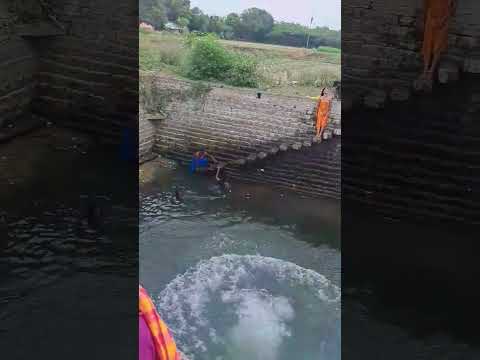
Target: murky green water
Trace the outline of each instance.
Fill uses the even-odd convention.
[[[210,179],[193,177],[183,170],[151,169],[156,165],[148,165],[149,181],[141,187],[140,280],[157,302],[160,314],[171,328],[180,347],[191,359],[260,359],[264,360],[303,359],[340,359],[340,259],[339,204],[328,201],[305,199],[275,191],[267,187],[233,184],[232,193],[224,194]],[[178,201],[173,194],[176,187],[182,199]]]

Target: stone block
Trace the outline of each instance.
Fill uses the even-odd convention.
[[[416,25],[416,18],[417,17],[400,15],[399,17],[398,15],[398,24],[401,26],[415,27]]]
[[[386,97],[386,92],[383,90],[375,90],[377,91],[373,91],[366,96],[365,95],[364,101],[364,105],[368,107],[375,108],[381,108],[384,106],[387,96]]]
[[[408,88],[402,87],[404,88],[395,88],[391,91],[390,96],[390,98],[394,101],[405,101],[409,99],[410,95],[410,89]]]
[[[274,147],[269,150],[270,154],[275,155],[279,152],[279,148],[278,147]]]
[[[301,149],[302,147],[302,143],[298,142],[297,142],[293,144],[292,145],[292,149],[297,150],[297,151]]]
[[[455,45],[461,49],[470,50],[477,46],[478,42],[477,38],[476,38],[472,36],[462,36],[458,35],[457,37],[457,41]]]
[[[332,138],[333,136],[333,135],[332,131],[331,131],[327,129],[327,131],[326,129],[323,133],[323,139],[327,140]]]
[[[256,161],[257,159],[257,155],[255,154],[251,154],[246,158],[247,162],[252,163]]]
[[[480,73],[480,56],[477,58],[466,58],[464,61],[464,71],[470,73]]]
[[[450,62],[443,62],[439,65],[438,70],[438,79],[440,83],[445,84],[449,82],[456,81],[459,79],[459,70],[457,64]]]
[[[268,154],[264,152],[261,152],[257,154],[258,159],[261,160],[265,159],[268,155]]]

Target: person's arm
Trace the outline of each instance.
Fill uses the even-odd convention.
[[[217,159],[212,155],[208,153],[206,153],[206,156],[211,159],[214,163],[218,163]]]

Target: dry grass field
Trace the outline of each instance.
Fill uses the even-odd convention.
[[[323,86],[331,86],[334,81],[340,80],[340,63],[341,53],[339,49],[325,47],[317,49],[306,49],[275,45],[235,41],[219,40],[226,49],[242,54],[248,54],[256,59],[258,66],[257,71],[259,75],[259,88],[274,93],[287,95],[310,96],[317,96]],[[140,67],[142,71],[155,71],[182,76],[182,63],[186,56],[187,49],[183,45],[183,36],[160,32],[140,32]]]

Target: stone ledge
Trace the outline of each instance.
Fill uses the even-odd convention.
[[[15,32],[18,36],[25,37],[41,37],[60,36],[66,34],[65,30],[61,29],[57,26],[49,22],[44,21],[28,24],[21,24],[15,26]]]

